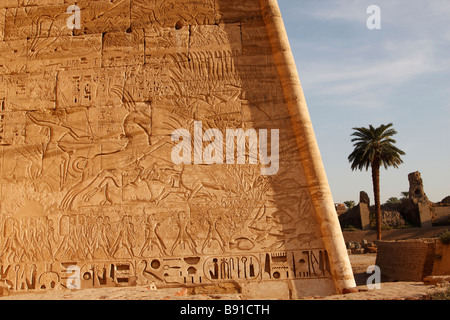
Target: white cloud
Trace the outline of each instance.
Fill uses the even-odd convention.
[[[369,16],[367,12],[368,7],[372,5],[378,5],[381,9],[382,14],[388,14],[392,12],[398,12],[402,13],[400,17],[405,17],[405,6],[398,3],[400,1],[390,1],[356,0],[336,1],[326,0],[324,1],[317,1],[305,10],[301,10],[301,13],[314,19],[325,21],[334,21],[353,22],[364,27],[366,26],[366,22]],[[400,7],[402,10],[398,10]]]
[[[314,48],[314,39],[309,39],[310,43],[299,45],[303,56],[309,63],[304,65],[299,61],[302,80],[310,92],[331,98],[340,98],[347,106],[363,104],[369,108],[382,106],[386,96],[409,81],[419,79],[423,76],[450,68],[449,45],[447,39],[450,35],[448,29],[448,16],[444,15],[450,10],[450,4],[448,0],[433,2],[419,0],[413,5],[406,1],[381,1],[377,4],[382,8],[382,33],[374,34],[373,31],[367,30],[368,37],[361,36],[361,28],[358,34],[360,38],[352,38],[348,40],[342,35],[342,43],[332,37],[328,43],[319,42]],[[355,22],[355,34],[358,28],[365,27],[367,5],[377,2],[361,0],[315,2],[302,13],[316,20]],[[435,18],[432,22],[422,20],[431,16]],[[376,36],[371,37],[370,32]]]
[[[435,0],[427,2],[429,6],[431,13],[432,13],[438,16],[444,16],[447,20],[450,13],[450,4],[448,0]]]
[[[386,52],[385,56],[378,59],[362,59],[357,62],[352,59],[342,59],[338,61],[320,61],[320,60],[303,67],[302,72],[308,79],[308,87],[313,88],[322,89],[327,88],[327,93],[340,94],[345,94],[355,92],[362,90],[370,90],[374,88],[389,87],[401,84],[423,74],[439,70],[434,64],[432,47],[421,41],[417,43],[406,42],[392,43],[386,43],[384,52]],[[409,47],[414,47],[415,50],[409,51]]]
[[[293,50],[296,55],[302,82],[321,144],[324,148],[324,162],[328,164],[331,185],[338,198],[350,199],[360,190],[364,190],[365,182],[370,188],[370,174],[358,180],[348,175],[348,166],[335,160],[341,151],[335,153],[331,150],[347,150],[349,129],[354,124],[393,122],[399,131],[399,147],[407,151],[407,157],[400,171],[393,170],[388,176],[393,178],[385,185],[390,187],[389,194],[385,191],[384,197],[392,196],[404,188],[406,174],[411,171],[420,170],[433,181],[429,185],[430,193],[435,195],[438,202],[446,181],[442,174],[450,155],[449,150],[441,147],[449,141],[450,109],[450,90],[447,85],[450,74],[450,31],[449,26],[450,0],[417,0],[413,1],[399,0],[337,0],[279,0],[280,4],[284,3],[289,30],[294,36]],[[367,7],[372,4],[380,6],[382,17],[382,30],[373,32],[366,29]],[[440,155],[430,158],[429,154]]]
[[[415,0],[413,4],[410,0],[398,0],[394,1],[380,0],[375,1],[371,0],[349,0],[343,1],[327,0],[313,2],[306,7],[299,6],[298,14],[320,21],[352,22],[356,25],[364,27],[369,16],[366,9],[371,5],[377,5],[381,8],[382,28],[385,30],[391,28],[392,33],[400,29],[406,29],[417,34],[435,32],[437,26],[441,26],[444,33],[448,28],[448,18],[450,15],[450,1],[446,0]]]

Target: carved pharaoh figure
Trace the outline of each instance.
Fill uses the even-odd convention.
[[[48,141],[42,151],[42,159],[39,177],[42,185],[43,183],[48,187],[50,192],[61,190],[67,177],[71,160],[71,156],[74,152],[74,150],[69,150],[63,147],[61,140],[67,136],[76,141],[87,137],[81,137],[65,122],[65,118],[67,115],[65,110],[57,110],[53,113],[47,112],[42,116],[38,118],[35,113],[27,112],[28,119],[33,123],[42,127],[47,128],[48,132]]]
[[[123,174],[128,171],[143,170],[139,165],[139,160],[144,158],[160,147],[164,142],[151,145],[150,137],[151,129],[150,104],[146,103],[140,104],[129,100],[124,104],[129,113],[125,118],[123,124],[123,138],[127,140],[123,147],[116,151],[108,153],[100,153],[88,158],[79,157],[77,166],[84,169],[82,169],[81,181],[74,185],[66,194],[59,207],[63,210],[71,209],[74,201],[77,196],[87,192],[84,198],[87,202],[98,192],[103,191],[105,200],[100,205],[113,204],[114,201],[109,192],[111,188],[123,189],[122,178]]]

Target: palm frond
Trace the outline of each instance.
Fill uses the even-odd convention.
[[[386,169],[391,166],[396,168],[404,162],[400,157],[406,154],[395,146],[396,141],[391,137],[398,133],[393,127],[392,123],[386,125],[382,125],[376,128],[370,124],[368,128],[364,127],[357,127],[353,128],[354,132],[350,135],[353,137],[352,141],[354,148],[353,152],[349,155],[348,159],[351,164],[352,171],[365,169],[367,170],[375,163],[385,167]]]

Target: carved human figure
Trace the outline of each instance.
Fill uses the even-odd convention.
[[[204,252],[208,249],[206,248],[211,248],[212,244],[215,242],[217,243],[222,251],[223,252],[225,252],[225,243],[217,228],[217,223],[220,218],[219,218],[214,219],[210,218],[205,220],[208,225],[208,230],[206,238],[204,243],[202,247],[202,253],[206,253]]]
[[[111,255],[115,258],[117,258],[116,255],[120,248],[124,247],[132,259],[135,255],[133,249],[133,244],[136,239],[135,228],[131,221],[132,217],[130,216],[124,216],[121,221],[119,228],[119,233],[115,242],[111,250]]]
[[[19,230],[18,226],[18,222],[14,218],[10,218],[5,221],[4,226],[4,245],[2,249],[1,254],[2,260],[8,263],[18,262],[22,261],[23,257],[26,253],[25,249],[22,244]]]
[[[28,218],[27,221],[22,220],[21,222],[22,224],[20,229],[23,230],[22,239],[22,243],[28,257],[33,261],[43,261],[44,259],[42,252],[42,246],[37,237],[37,232],[38,234],[36,220],[33,218]]]
[[[37,125],[48,129],[48,141],[43,148],[41,165],[39,177],[41,178],[41,183],[49,187],[51,192],[62,190],[64,184],[68,174],[69,166],[71,162],[71,156],[74,152],[74,150],[68,150],[61,145],[60,140],[67,136],[78,142],[82,138],[66,123],[66,119],[67,114],[65,110],[57,110],[51,113],[47,112],[43,115],[43,119],[36,116],[36,113],[26,112],[27,116],[30,121]]]
[[[152,250],[154,245],[159,250],[160,254],[166,254],[166,250],[167,248],[163,241],[157,232],[157,229],[160,225],[160,223],[156,221],[154,215],[149,215],[145,224],[145,239],[144,244],[140,252],[139,256],[144,257],[144,252],[148,249]]]
[[[151,202],[158,204],[170,195],[174,193],[180,193],[183,191],[180,187],[180,172],[174,169],[161,167],[155,162],[152,166],[142,171],[139,178],[146,184],[150,194],[151,198]]]
[[[197,254],[197,251],[195,242],[190,234],[189,229],[188,231],[189,225],[193,222],[191,222],[189,213],[185,212],[186,211],[182,211],[178,213],[178,217],[177,224],[179,229],[177,237],[173,246],[171,250],[171,254],[173,255],[176,248],[180,246],[183,251],[186,250],[186,246],[192,251],[190,252]]]
[[[103,253],[105,257],[109,257],[109,245],[108,240],[104,231],[106,227],[103,225],[104,219],[102,216],[98,216],[90,229],[91,234],[90,235],[90,243],[91,241],[90,250],[90,256],[95,258],[96,253],[101,254]]]
[[[104,190],[105,201],[99,205],[112,204],[113,200],[108,192],[110,188],[121,188],[125,187],[122,180],[124,173],[128,171],[142,170],[139,165],[139,161],[143,159],[166,143],[165,140],[152,145],[150,140],[152,119],[151,118],[151,107],[150,102],[142,103],[134,103],[131,98],[124,97],[125,102],[124,106],[129,112],[125,118],[123,124],[123,133],[122,138],[127,140],[122,148],[113,152],[97,154],[89,158],[81,157],[76,160],[77,167],[82,168],[81,181],[74,185],[66,194],[61,202],[60,207],[63,210],[71,209],[75,198],[81,194],[86,193],[84,200],[90,201],[95,193]],[[99,172],[97,168],[101,168]]]
[[[43,242],[44,247],[48,250],[49,253],[52,260],[54,260],[54,244],[57,243],[57,237],[53,226],[54,222],[53,220],[47,218],[46,221],[47,222],[46,231],[44,235]]]
[[[83,259],[88,258],[92,258],[90,255],[90,242],[88,238],[88,233],[87,218],[83,215],[79,215],[77,216],[76,225],[76,235],[77,241],[76,245],[78,256],[82,258]]]
[[[104,216],[103,222],[101,225],[101,236],[102,242],[105,246],[107,250],[106,252],[109,259],[111,256],[111,252],[113,240],[112,231],[112,227],[110,221],[110,217],[108,216]]]
[[[60,222],[60,235],[63,237],[55,253],[55,260],[61,260],[65,258],[79,258],[78,255],[77,244],[78,242],[76,230],[76,222],[74,217],[62,216]]]

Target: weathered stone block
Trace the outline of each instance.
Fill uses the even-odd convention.
[[[144,65],[145,61],[144,30],[140,29],[137,29],[130,32],[111,32],[104,34],[103,38],[102,57],[102,67],[114,67],[123,66]]]
[[[0,61],[0,74],[8,74],[25,72],[27,68],[27,40],[16,40],[10,41],[0,42],[0,55],[2,58]]]
[[[95,35],[79,36],[77,37],[69,36],[41,38],[34,41],[29,39],[27,45],[28,49],[27,62],[27,72],[32,72],[75,69],[87,69],[101,67],[102,45],[102,39],[101,34]]]
[[[96,34],[110,32],[125,32],[130,29],[130,17],[131,13],[130,8],[130,0],[120,0],[114,1],[99,0],[95,1],[81,1],[77,2],[81,12],[81,29],[74,29],[74,35],[91,34]]]
[[[380,241],[377,243],[378,247],[378,251],[376,265],[380,267],[382,276],[394,281],[416,281],[420,282],[426,277],[432,274],[434,259],[434,242],[421,240],[411,240],[407,241]]]
[[[72,34],[72,30],[67,28],[67,20],[69,16],[66,12],[68,7],[65,5],[47,5],[45,6],[11,7],[6,10],[5,19],[5,40],[27,39],[34,41],[38,38],[45,38],[52,37],[67,36]]]

